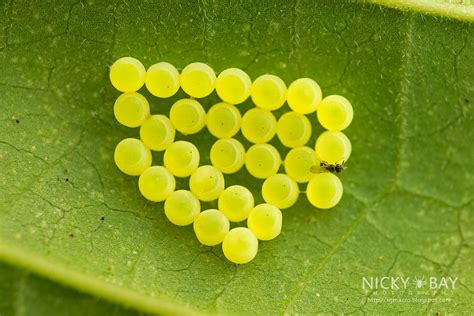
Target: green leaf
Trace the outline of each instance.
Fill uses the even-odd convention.
[[[0,258],[12,266],[21,266],[50,280],[36,279],[8,266],[0,268],[0,278],[13,285],[1,288],[0,314],[34,313],[35,303],[46,297],[39,308],[49,314],[66,313],[67,305],[78,304],[83,314],[127,313],[138,312],[187,314],[202,313],[271,314],[360,313],[380,314],[473,313],[474,292],[474,150],[472,144],[474,137],[474,31],[472,6],[436,3],[439,10],[430,9],[428,1],[376,1],[408,10],[404,11],[353,1],[294,0],[264,3],[247,0],[238,2],[135,2],[131,1],[51,2],[12,1],[2,4],[0,23]],[[161,205],[145,201],[138,192],[137,179],[121,174],[113,163],[113,147],[124,137],[138,137],[138,131],[119,126],[113,117],[112,106],[118,94],[108,82],[108,67],[118,57],[130,55],[139,58],[147,66],[164,59],[180,68],[193,61],[207,61],[217,72],[229,67],[242,67],[253,77],[269,72],[279,75],[288,83],[301,76],[318,80],[325,95],[342,94],[352,101],[356,119],[346,133],[353,143],[353,153],[342,176],[345,192],[342,202],[332,210],[314,210],[302,195],[296,206],[284,211],[283,233],[274,241],[262,242],[256,260],[238,267],[225,260],[219,247],[199,246],[191,227],[176,227],[166,220]],[[425,298],[449,298],[451,302],[374,303],[371,298],[406,298],[409,294],[403,291],[379,293],[362,288],[362,277],[389,275],[411,277],[458,277],[457,288],[409,296]],[[244,170],[226,179],[227,184],[244,183],[253,191],[259,203],[261,181],[255,181]],[[214,139],[205,131],[189,138],[198,145],[204,162],[210,162],[208,153]],[[144,91],[155,113],[167,113],[172,102],[185,94],[166,100],[157,100]],[[218,100],[214,94],[202,102],[206,108]],[[311,145],[322,130],[315,122]],[[121,309],[113,304],[129,305],[133,311]],[[159,165],[163,159],[158,153],[153,160]],[[177,181],[180,188],[187,187],[186,181]],[[251,102],[246,102],[241,110],[251,108]],[[274,141],[283,154],[287,151]]]

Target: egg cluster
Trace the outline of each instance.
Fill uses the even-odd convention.
[[[333,95],[322,98],[321,89],[314,80],[307,78],[297,79],[287,88],[285,82],[277,76],[265,74],[252,81],[244,71],[234,68],[224,70],[217,77],[212,67],[198,62],[187,65],[180,73],[172,64],[161,62],[153,65],[146,70],[141,62],[131,57],[124,57],[117,60],[110,68],[110,79],[113,86],[122,93],[114,103],[114,113],[118,122],[130,128],[140,127],[140,139],[126,138],[115,147],[114,160],[119,169],[127,175],[139,176],[138,185],[140,192],[146,199],[156,202],[164,201],[164,212],[169,221],[176,225],[183,226],[193,224],[195,234],[200,243],[210,246],[222,244],[223,253],[230,261],[240,264],[249,262],[256,256],[258,249],[258,240],[270,240],[280,235],[282,224],[282,210],[295,204],[300,194],[298,183],[307,183],[306,196],[310,203],[316,207],[324,209],[333,207],[340,201],[343,191],[342,183],[329,167],[340,166],[349,158],[351,151],[351,142],[342,132],[352,122],[353,112],[350,102],[342,96]],[[244,166],[254,178],[265,179],[262,188],[262,197],[266,203],[255,205],[253,194],[243,185],[233,185],[226,188],[224,174],[234,174]],[[192,142],[175,140],[176,131],[184,135],[196,134],[206,126],[209,132],[217,138],[210,151],[211,165],[200,165],[200,152]],[[177,101],[171,107],[169,115],[151,115],[149,103],[144,96],[137,92],[144,85],[153,96],[161,98],[171,97],[181,88],[189,97]],[[312,126],[307,115],[315,112],[321,125],[327,130],[318,137],[314,149],[306,146],[312,134]],[[222,102],[215,104],[206,112],[198,100],[211,94],[215,89]],[[268,142],[276,135],[284,146],[291,148],[283,162],[278,150]],[[237,106],[250,97],[256,106],[242,116]],[[189,177],[189,190],[176,190],[175,177]],[[152,166],[152,151],[164,151],[163,166]],[[291,110],[277,120],[272,112],[282,107],[286,102]],[[240,131],[246,139],[253,144],[248,150],[234,137]],[[201,201],[212,201],[217,200],[217,209],[201,210]],[[230,222],[239,222],[247,220],[247,227],[230,228]],[[278,173],[282,163],[286,173]]]

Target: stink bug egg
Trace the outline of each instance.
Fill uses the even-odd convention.
[[[165,166],[174,176],[179,177],[188,177],[198,168],[200,160],[200,155],[198,150],[195,145],[189,142],[185,141],[177,141],[168,146],[164,154],[163,161]]]
[[[226,217],[221,211],[214,209],[208,209],[198,214],[194,221],[193,226],[194,231],[197,238],[201,244],[209,246],[214,246],[220,244],[229,231],[230,225],[229,221]]]
[[[253,108],[245,113],[242,119],[241,125],[241,129],[242,133],[247,140],[251,142],[256,144],[265,143],[269,141],[273,138],[276,133],[276,126],[277,122],[274,116],[270,111],[258,108]]]
[[[210,154],[210,158],[213,166],[220,170],[222,172],[227,174],[231,174],[237,172],[244,165],[245,159],[245,149],[241,143],[235,139],[231,138],[226,139],[221,139],[216,141],[211,148]]]
[[[122,92],[134,92],[138,90],[142,87],[145,82],[145,76],[146,72],[145,68],[142,63],[138,60],[132,57],[123,57],[114,62],[114,63],[110,68],[109,78],[113,86],[118,90]]]
[[[256,237],[253,232],[249,229],[245,227],[236,227],[229,231],[225,237],[222,244],[222,249],[225,256],[228,260],[234,263],[240,264],[244,264],[249,262],[254,259],[257,254],[258,250],[258,241]]]
[[[319,161],[323,161],[329,164],[333,164],[333,165],[347,161],[351,153],[351,144],[349,138],[341,132],[329,131],[325,131],[317,138],[315,148],[316,156]]]
[[[280,108],[285,103],[287,90],[285,83],[282,79],[274,75],[266,74],[259,77],[252,83],[251,90],[251,97],[256,106],[270,111],[276,110]]]
[[[138,176],[145,170],[151,166],[152,160],[152,156],[150,151],[140,140],[133,138],[127,138],[118,143],[115,149],[114,155],[114,159],[117,166],[122,172],[128,175],[134,176]]]
[[[307,143],[311,136],[312,128],[309,119],[305,115],[297,113],[292,111],[286,113],[280,117],[277,123],[277,135],[279,139],[284,146],[292,148],[297,147],[303,146]]]
[[[224,189],[225,185],[224,178],[223,174],[217,169],[214,167],[209,165],[205,165],[198,168],[191,176],[189,180],[189,186],[191,191],[199,200],[204,201],[211,201],[216,200]]]
[[[218,205],[219,210],[223,212],[231,222],[239,222],[245,220],[248,216],[249,212],[253,209],[254,205],[254,199],[252,194],[246,187],[239,185],[232,185],[224,190],[219,196]]]
[[[210,108],[207,114],[207,127],[210,133],[214,136],[218,138],[228,138],[232,137],[239,131],[241,123],[241,115],[238,109],[234,106],[230,104],[224,103],[218,103]]]
[[[314,206],[321,209],[326,209],[331,208],[338,204],[342,197],[343,193],[343,187],[341,182],[339,178],[335,175],[328,172],[316,174],[309,182],[306,190],[306,194],[309,202]]]
[[[166,116],[162,115],[151,115],[142,125],[140,129],[140,137],[143,142],[152,150],[159,151],[165,150],[174,140],[175,136],[175,131],[174,127],[171,122]]]
[[[172,96],[179,90],[180,84],[179,77],[179,73],[177,69],[171,64],[166,62],[160,62],[149,67],[146,73],[145,82],[148,91],[155,96],[162,98],[167,98]]]
[[[286,174],[292,178],[296,181],[300,183],[304,183],[309,181],[314,175],[312,171],[313,166],[317,165],[317,161],[315,151],[309,147],[305,146],[291,149],[287,154],[285,158],[284,165],[285,170]]]
[[[300,78],[291,83],[288,89],[288,104],[292,110],[298,113],[304,114],[308,114],[316,111],[318,103],[321,101],[322,96],[322,92],[318,84],[314,80],[307,78]]]
[[[260,179],[265,179],[277,173],[281,163],[281,158],[279,153],[275,147],[269,144],[258,144],[250,147],[247,152],[246,155],[245,163],[247,171],[253,176]]]
[[[212,93],[215,87],[216,77],[214,70],[209,66],[203,63],[197,62],[190,64],[183,69],[181,73],[180,79],[181,87],[186,93],[192,97],[198,98],[202,98],[207,96]]]
[[[280,234],[282,225],[282,213],[276,206],[269,204],[260,204],[254,207],[250,213],[247,221],[247,225],[249,229],[253,232],[258,239],[263,240],[270,240],[276,238]]]
[[[175,179],[173,175],[165,168],[160,166],[152,166],[144,171],[140,176],[138,181],[139,189],[143,196],[147,199],[154,202],[159,202],[163,201],[174,191],[175,187]]]
[[[280,209],[285,209],[293,206],[296,202],[299,196],[299,189],[296,181],[291,178],[285,174],[276,174],[266,179],[263,184],[262,189],[262,194],[263,198],[268,204],[272,204]]]
[[[317,116],[318,120],[322,126],[328,130],[333,131],[339,131],[343,130],[349,126],[352,121],[353,117],[353,111],[351,103],[345,98],[341,96],[337,95],[330,95],[322,100],[318,106]]]
[[[179,190],[175,191],[168,196],[164,204],[164,208],[165,214],[169,221],[176,225],[181,226],[185,226],[190,224],[194,222],[195,218],[199,215],[201,208],[199,200],[188,190]]]
[[[114,104],[114,114],[118,122],[123,125],[128,127],[133,128],[140,126],[147,118],[150,114],[150,109],[149,104],[146,98],[142,95],[136,92],[130,92],[122,94],[118,97]]]
[[[221,72],[217,78],[216,83],[216,91],[220,98],[225,102],[232,104],[239,104],[245,101],[250,95],[251,81],[250,77],[243,70],[236,68],[230,68]]]
[[[205,126],[206,122],[206,114],[201,104],[197,101],[193,99],[181,99],[174,103],[171,108],[170,113],[170,119],[176,129],[177,130],[184,135],[194,134],[198,132]]]

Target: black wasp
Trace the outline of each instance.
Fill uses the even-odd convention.
[[[337,164],[330,164],[324,161],[321,161],[319,166],[320,168],[318,169],[323,169],[332,173],[338,173],[342,172],[342,171],[347,168],[344,165],[345,161],[344,160],[341,164],[335,163]],[[313,173],[317,173],[317,166],[313,166],[311,169],[311,170]]]

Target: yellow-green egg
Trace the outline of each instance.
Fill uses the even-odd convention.
[[[307,143],[311,136],[312,128],[309,119],[305,115],[301,114],[292,111],[286,113],[280,117],[277,123],[277,135],[282,144],[287,147],[291,148],[303,146]]]
[[[185,226],[190,224],[194,222],[195,218],[199,215],[201,208],[199,200],[188,190],[178,190],[171,193],[167,198],[164,204],[164,208],[165,214],[169,221],[176,225],[181,226]]]
[[[245,165],[248,172],[253,176],[260,179],[265,179],[277,173],[279,168],[281,164],[281,158],[279,153],[277,149],[273,146],[269,144],[256,144],[249,148],[246,154]]]
[[[298,113],[303,114],[308,114],[316,111],[318,103],[322,100],[322,92],[318,84],[313,80],[309,78],[300,78],[291,83],[288,89],[287,98],[288,104],[292,110]]]
[[[170,113],[170,119],[173,125],[178,131],[184,135],[194,134],[200,131],[206,124],[206,114],[204,109],[201,104],[197,101],[193,99],[181,99],[174,103],[171,108]]]
[[[245,162],[245,149],[241,143],[235,139],[231,138],[225,139],[220,139],[215,142],[211,148],[210,154],[210,158],[213,166],[220,170],[222,172],[227,174],[231,174],[236,172],[241,169]]]
[[[117,166],[122,172],[128,175],[134,176],[138,176],[145,170],[151,166],[152,160],[152,156],[150,151],[140,140],[133,138],[127,138],[118,143],[115,149],[114,155],[114,159]]]
[[[241,129],[242,133],[247,140],[253,143],[259,144],[269,142],[273,138],[276,133],[276,128],[277,122],[275,116],[269,111],[264,109],[256,108],[252,108],[244,114],[241,124]]]
[[[271,204],[281,209],[285,209],[293,206],[296,202],[299,196],[299,190],[298,185],[295,180],[294,180],[285,174],[276,174],[266,179],[263,184],[262,189],[262,196],[266,203]]]
[[[245,220],[248,216],[249,212],[253,209],[254,205],[254,199],[252,193],[245,187],[241,185],[232,185],[224,190],[220,195],[218,201],[218,209],[224,213],[230,221],[235,222],[239,222]]]
[[[160,202],[165,200],[174,190],[176,185],[174,176],[165,168],[160,166],[153,166],[148,168],[140,175],[138,183],[141,194],[147,199],[154,202]]]
[[[276,238],[280,234],[282,226],[282,213],[276,206],[269,204],[264,203],[256,206],[252,209],[247,220],[247,225],[249,229],[253,232],[258,239],[263,240],[270,240]]]
[[[307,186],[306,193],[309,202],[314,206],[321,209],[326,209],[331,208],[338,204],[342,197],[343,193],[343,188],[342,184],[340,180],[337,176],[333,174],[328,172],[322,173],[317,173],[309,182]]]
[[[347,161],[351,153],[351,143],[347,136],[341,132],[331,131],[325,131],[317,138],[315,148],[316,156],[319,161],[328,163],[329,164],[339,164],[343,162]]]
[[[208,209],[198,214],[194,221],[193,226],[194,231],[197,238],[201,244],[209,246],[214,246],[220,244],[229,231],[230,225],[229,221],[225,215],[221,211],[214,209]]]
[[[270,111],[276,110],[280,108],[285,103],[286,99],[287,90],[285,82],[277,76],[269,74],[266,74],[259,77],[252,83],[251,88],[251,97],[256,106]]]
[[[225,237],[222,244],[222,249],[225,256],[228,260],[234,263],[239,264],[244,264],[249,262],[254,259],[257,254],[258,250],[258,241],[255,235],[252,231],[245,227],[236,227],[229,231]]]
[[[185,93],[186,93],[192,97],[198,98],[202,98],[207,96],[212,93],[215,87],[216,81],[216,76],[214,71],[211,67],[206,64],[200,62],[196,62],[188,65],[183,69],[180,76],[180,80],[181,86]]]
[[[189,186],[191,191],[199,200],[204,201],[211,201],[216,200],[224,189],[225,185],[224,178],[223,174],[216,168],[209,165],[205,165],[201,166],[194,171],[189,180]]]
[[[250,96],[251,80],[247,73],[240,69],[236,68],[230,68],[221,72],[217,78],[216,83],[216,91],[219,97],[225,102],[232,104],[239,104],[243,102]]]
[[[146,98],[142,95],[136,92],[129,92],[121,95],[117,98],[114,104],[114,114],[118,122],[123,125],[128,127],[133,128],[140,126],[147,118],[150,114],[150,109],[149,104]]]
[[[198,168],[200,160],[200,155],[198,150],[195,145],[189,142],[185,141],[176,141],[167,147],[163,159],[164,165],[174,176],[179,177],[188,177]]]
[[[234,136],[239,131],[241,123],[241,115],[239,111],[236,107],[232,105],[227,103],[222,102],[212,106],[209,110],[207,114],[207,127],[210,133],[214,136],[218,138],[230,138]]]
[[[312,167],[318,165],[316,157],[315,151],[309,147],[305,146],[294,148],[287,153],[284,161],[285,173],[296,181],[300,183],[304,183],[309,181],[314,175],[314,173],[310,171]]]
[[[341,96],[337,95],[331,95],[326,97],[319,103],[317,112],[317,116],[318,120],[322,126],[328,130],[333,131],[341,131],[345,129],[349,126],[352,121],[353,117],[353,109],[351,103],[345,98]]]
[[[132,57],[122,57],[113,63],[110,69],[109,77],[112,84],[116,89],[122,92],[134,92],[138,90],[142,87],[145,82],[146,69],[140,61]]]
[[[144,121],[140,129],[140,137],[143,142],[146,146],[152,150],[157,151],[162,151],[166,149],[174,140],[175,136],[175,129],[170,120],[166,116],[162,115],[153,115]]]
[[[180,84],[179,73],[177,69],[171,64],[166,62],[160,62],[149,67],[146,73],[145,82],[147,88],[149,92],[155,96],[162,98],[167,98],[172,96],[179,90]]]

